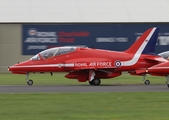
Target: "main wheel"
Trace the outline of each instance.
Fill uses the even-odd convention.
[[[167,84],[168,89],[169,88],[169,84]]]
[[[90,81],[89,84],[92,85],[93,85],[93,81]]]
[[[27,81],[27,83],[29,86],[33,85],[33,79],[32,81],[31,79]]]
[[[145,82],[145,85],[149,85],[150,83],[150,81],[149,80],[145,80],[144,84]]]
[[[100,85],[101,82],[100,79],[96,78],[93,80],[92,81],[93,85]]]

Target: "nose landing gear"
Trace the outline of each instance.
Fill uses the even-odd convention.
[[[29,79],[27,82],[27,83],[29,86],[33,85],[33,80]]]
[[[24,80],[26,80],[28,85],[30,86],[33,85],[33,80],[29,79],[29,73],[26,73],[26,79]]]

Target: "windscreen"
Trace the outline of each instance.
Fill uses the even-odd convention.
[[[40,60],[40,58],[38,54],[36,55],[29,59],[32,60]]]
[[[58,47],[56,48],[51,48],[43,51],[39,53],[40,55],[43,59],[47,59],[53,57],[53,56],[57,56],[68,53],[75,51],[76,47]],[[40,60],[40,58],[38,54],[34,56],[29,60]]]
[[[54,55],[56,56],[68,53],[75,51],[75,47],[60,47],[56,54]]]
[[[42,57],[42,58],[46,59],[51,57],[55,55],[59,49],[60,48],[50,48],[52,49],[48,49],[44,51],[40,52],[40,54]]]

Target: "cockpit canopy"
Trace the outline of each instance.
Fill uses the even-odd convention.
[[[76,47],[54,47],[56,48],[51,48],[43,51],[39,53],[39,54],[38,56],[38,54],[34,56],[29,60],[40,60],[40,59],[39,55],[43,58],[44,59],[46,59],[51,58],[51,57],[60,55],[68,53],[75,51]]]

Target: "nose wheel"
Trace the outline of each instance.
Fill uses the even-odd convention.
[[[33,85],[33,80],[29,79],[29,73],[26,74],[26,79],[27,83],[29,86]]]
[[[27,82],[27,83],[29,86],[33,85],[33,80],[29,79]]]

